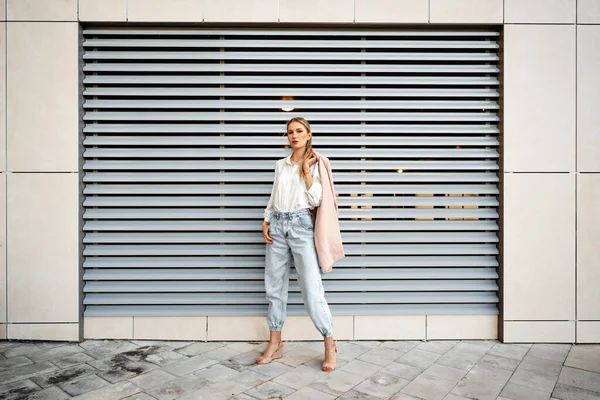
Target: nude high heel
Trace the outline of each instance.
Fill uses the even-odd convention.
[[[326,372],[330,372],[334,370],[336,366],[336,363],[333,363],[324,361],[322,365],[322,370]],[[337,352],[337,347],[335,341],[333,346],[328,348],[326,347],[325,346],[326,351],[336,350],[335,351],[336,354]]]
[[[274,359],[278,359],[282,358],[282,354],[283,348],[284,346],[282,341],[281,340],[276,351],[270,356],[262,355],[256,360],[256,364],[263,365],[271,363]]]

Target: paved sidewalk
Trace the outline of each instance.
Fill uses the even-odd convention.
[[[338,341],[338,366],[335,372],[327,373],[320,371],[323,351],[323,342],[286,342],[283,359],[264,366],[255,365],[254,361],[265,347],[267,343],[247,342],[201,342],[92,340],[78,343],[0,341],[0,399],[63,399],[73,397],[80,399],[233,399],[238,400],[265,399],[314,400],[343,399],[391,399],[395,400],[426,399],[458,400],[463,399],[501,399],[531,400],[546,399],[583,400],[600,399],[600,345],[504,344],[493,341]]]

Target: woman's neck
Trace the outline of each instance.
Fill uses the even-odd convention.
[[[302,160],[303,155],[304,157],[305,149],[297,149],[295,150],[294,150],[290,159],[290,161],[293,163],[291,164],[295,164]]]

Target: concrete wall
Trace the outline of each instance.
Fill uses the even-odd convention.
[[[146,338],[220,340],[263,339],[267,337],[265,319],[214,317],[164,318],[79,318],[79,268],[78,105],[78,22],[129,22],[292,23],[312,23],[349,27],[361,24],[504,24],[503,151],[503,319],[492,316],[336,317],[336,334],[339,339],[496,338],[499,323],[506,342],[600,342],[600,257],[594,246],[600,241],[600,212],[596,202],[600,195],[600,77],[600,0],[303,0],[43,0],[0,0],[0,64],[0,83],[0,194],[0,233],[0,300],[0,334],[16,340],[31,338],[78,340],[78,323],[84,322],[86,338]],[[285,325],[289,339],[316,339],[314,330],[306,318],[294,317]]]

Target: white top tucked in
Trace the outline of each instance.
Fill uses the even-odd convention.
[[[298,168],[302,168],[300,164],[291,165],[291,155],[283,159],[278,160],[276,164],[274,181],[271,196],[268,205],[264,212],[264,220],[269,222],[273,212],[290,212],[308,208],[312,209],[320,205],[322,194],[322,188],[317,163],[313,164],[310,169],[313,177],[313,183],[309,190],[306,189],[306,184],[300,180]]]

